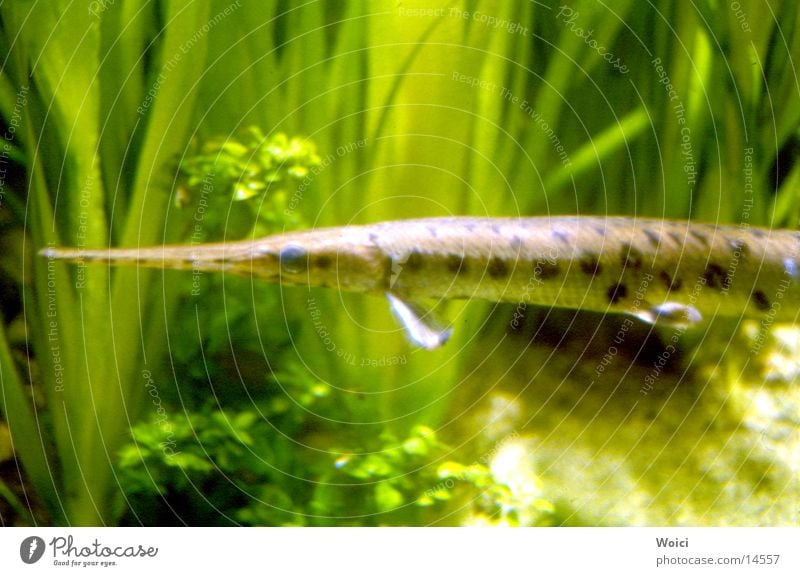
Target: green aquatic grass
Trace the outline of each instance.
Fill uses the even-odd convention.
[[[142,59],[136,60],[133,69],[105,68],[100,49],[103,34],[117,34],[119,30],[87,25],[85,8],[59,2],[37,7],[3,6],[3,20],[21,34],[10,48],[8,73],[18,87],[31,86],[22,113],[20,139],[25,148],[28,177],[29,240],[35,249],[50,245],[108,246],[114,236],[127,245],[158,243],[169,196],[168,169],[174,155],[185,144],[192,115],[191,96],[175,86],[191,85],[202,71],[202,63],[177,67],[145,118],[118,122],[121,110],[103,117],[103,102],[109,103],[125,84],[126,74],[144,71]],[[155,363],[164,351],[164,341],[142,342],[140,318],[135,303],[146,303],[149,286],[147,275],[115,274],[112,284],[103,268],[87,272],[34,258],[34,281],[26,289],[25,308],[47,408],[46,417],[18,407],[25,392],[20,379],[12,376],[13,365],[5,361],[4,389],[14,404],[8,406],[20,457],[32,485],[38,489],[50,522],[83,525],[115,523],[111,508],[117,496],[114,478],[115,457],[142,400],[141,375],[144,349]],[[166,60],[208,19],[204,7],[181,8],[173,6],[162,14],[168,20],[176,18],[156,46]],[[124,203],[126,217],[117,219],[123,229],[117,233],[110,208]],[[136,26],[149,26],[151,14],[132,19],[129,33],[136,37]],[[121,153],[118,144],[120,138],[139,143]],[[35,62],[35,84],[25,77]],[[137,177],[127,183],[122,175],[132,171]],[[148,209],[161,217],[141,218]],[[117,131],[113,137],[102,138],[108,130]],[[113,188],[106,190],[105,182],[113,182]],[[44,471],[42,459],[50,460]]]

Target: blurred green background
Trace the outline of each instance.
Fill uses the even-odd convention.
[[[3,322],[0,338],[0,521],[5,525],[462,525],[797,525],[798,399],[794,332],[778,333],[757,353],[747,324],[688,335],[679,353],[661,361],[665,348],[641,326],[603,372],[597,369],[620,320],[531,309],[523,331],[507,330],[512,308],[482,303],[442,303],[440,312],[455,326],[454,340],[436,353],[411,348],[380,298],[262,284],[231,276],[54,264],[35,255],[43,246],[127,247],[242,239],[293,229],[439,215],[617,214],[797,228],[800,16],[796,3],[782,1],[651,3],[453,1],[435,2],[144,1],[101,0],[85,2],[0,3],[0,113],[4,135],[0,155],[0,282]],[[656,365],[661,366],[656,389],[642,392]]]

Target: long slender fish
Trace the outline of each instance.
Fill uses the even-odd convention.
[[[255,240],[213,244],[123,249],[48,248],[41,251],[42,256],[79,262],[98,262],[119,265],[226,272],[283,284],[320,286],[349,291],[387,294],[393,311],[416,344],[432,349],[446,342],[451,330],[438,328],[425,321],[417,302],[422,299],[480,299],[628,314],[649,322],[685,327],[715,315],[760,317],[777,322],[795,322],[800,304],[800,233],[793,231],[621,217],[570,217],[492,218],[454,217],[394,221],[287,233]]]

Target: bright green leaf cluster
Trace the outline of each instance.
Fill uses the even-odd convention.
[[[495,476],[489,466],[476,463],[465,465],[455,461],[446,461],[438,467],[437,474],[439,482],[420,496],[415,503],[422,507],[431,507],[437,504],[453,500],[459,494],[462,502],[469,502],[471,509],[469,523],[486,523],[508,525],[552,525],[556,507],[548,500],[538,496],[542,490],[541,479],[531,472],[525,483],[516,483],[510,485]]]
[[[321,161],[313,142],[297,137],[290,137],[281,132],[267,137],[258,126],[252,126],[244,130],[241,140],[229,138],[224,140],[214,139],[204,144],[199,154],[187,158],[180,164],[189,188],[199,188],[212,176],[217,186],[224,190],[234,201],[246,200],[271,191],[276,192],[289,186],[291,181],[299,181],[306,177],[312,168],[320,165]]]
[[[315,144],[309,140],[280,133],[267,137],[257,125],[243,130],[240,137],[214,138],[198,145],[197,151],[186,156],[180,163],[181,178],[175,192],[174,206],[186,214],[192,214],[191,242],[219,240],[223,231],[225,238],[257,237],[303,226],[301,215],[297,210],[290,209],[291,198],[309,184],[307,176],[322,163]]]
[[[217,523],[232,519],[240,523],[256,522],[277,525],[297,524],[297,518],[289,512],[297,510],[298,504],[292,504],[291,492],[275,481],[275,457],[273,449],[264,439],[270,428],[254,409],[235,412],[218,410],[175,414],[164,420],[139,423],[133,429],[134,442],[122,448],[118,467],[120,483],[129,502],[138,504],[137,510],[150,510],[154,513],[167,514],[170,510],[159,503],[161,499],[180,493],[184,501],[192,503],[182,515],[181,520],[194,523]],[[174,518],[157,516],[152,520],[159,523],[172,522]]]
[[[306,374],[293,370],[271,377],[267,397],[257,405],[238,409],[232,407],[222,410],[209,403],[193,408],[171,408],[132,428],[133,441],[121,449],[117,468],[119,481],[134,510],[150,510],[155,515],[151,522],[163,524],[173,522],[172,506],[163,506],[179,493],[181,501],[194,503],[183,513],[182,520],[194,525],[228,521],[257,525],[290,525],[305,524],[309,494],[304,494],[302,485],[295,481],[298,475],[323,476],[331,465],[320,458],[310,462],[299,461],[292,451],[294,443],[276,440],[276,429],[295,439],[308,427],[308,409],[327,410],[322,404],[329,397],[329,387]]]
[[[390,512],[415,501],[414,495],[424,486],[430,485],[434,477],[431,471],[431,463],[444,454],[447,447],[439,441],[434,430],[426,426],[420,425],[414,427],[406,439],[400,441],[391,434],[386,433],[381,436],[382,447],[374,452],[358,456],[340,457],[334,464],[344,475],[366,482],[373,481],[372,498],[376,512]]]

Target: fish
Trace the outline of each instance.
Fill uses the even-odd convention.
[[[330,288],[344,291],[386,295],[391,310],[415,345],[428,349],[438,348],[450,338],[453,329],[436,320],[421,302],[445,299],[474,299],[583,310],[633,316],[644,322],[686,329],[716,316],[761,318],[773,322],[795,322],[800,304],[800,233],[795,231],[686,221],[609,216],[549,216],[512,218],[455,216],[391,221],[281,233],[258,239],[219,243],[133,248],[88,249],[48,247],[39,252],[46,258],[75,262],[200,271],[219,271],[280,284]]]

